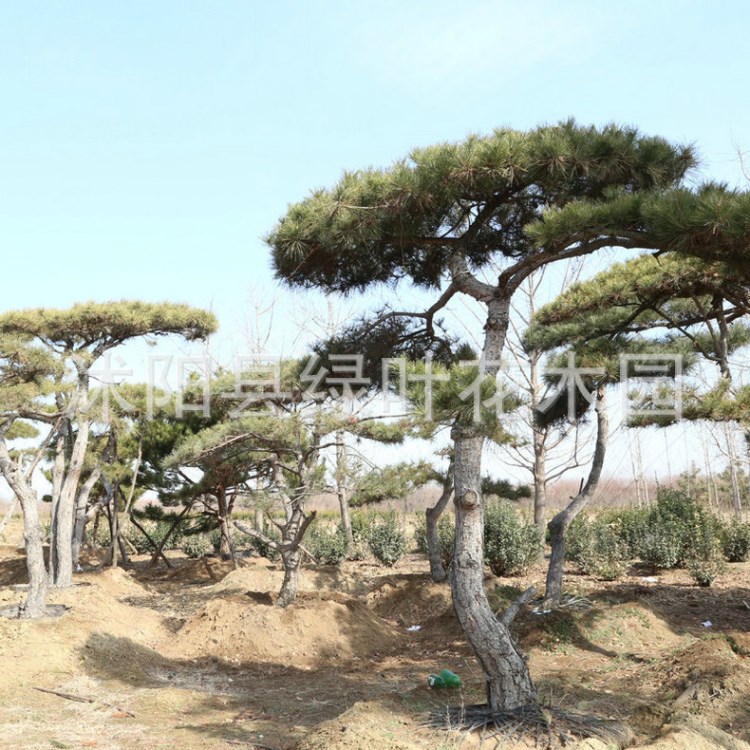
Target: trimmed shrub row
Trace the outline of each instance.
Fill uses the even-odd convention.
[[[648,509],[633,509],[604,513],[593,519],[582,514],[572,524],[568,534],[567,556],[584,572],[608,580],[613,580],[621,576],[632,561],[639,560],[654,569],[687,568],[697,583],[702,586],[709,586],[726,567],[726,561],[741,562],[750,558],[750,525],[733,521],[724,523],[680,489],[660,488],[655,506]]]

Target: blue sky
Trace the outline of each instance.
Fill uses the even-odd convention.
[[[747,53],[750,6],[739,2],[482,2],[381,2],[369,5],[334,2],[113,2],[5,2],[0,27],[0,165],[0,236],[2,243],[3,309],[122,298],[173,299],[216,309],[226,338],[236,337],[253,290],[270,291],[268,253],[261,239],[287,207],[313,187],[332,184],[344,168],[386,164],[414,147],[504,125],[525,128],[573,115],[583,123],[614,121],[638,124],[644,131],[698,144],[707,176],[738,183],[741,176],[732,140],[750,150],[750,57]]]

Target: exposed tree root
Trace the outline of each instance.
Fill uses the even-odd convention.
[[[530,705],[503,712],[494,712],[485,704],[479,705],[448,707],[434,711],[430,714],[427,724],[430,728],[469,732],[481,732],[481,744],[489,743],[489,747],[503,747],[505,743],[527,741],[534,742],[537,747],[548,749],[563,748],[572,743],[591,737],[600,739],[609,745],[624,748],[633,743],[634,736],[629,727],[621,722],[573,712],[558,708]]]

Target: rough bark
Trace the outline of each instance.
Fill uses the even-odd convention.
[[[344,432],[340,429],[336,434],[336,486],[343,530],[348,547],[352,547],[354,542],[349,503],[349,495],[346,478],[347,467],[346,462],[346,448],[344,440]]]
[[[229,501],[225,490],[222,487],[217,494],[217,502],[220,525],[220,547],[219,551],[222,558],[231,561],[235,569],[237,568],[236,558],[234,548],[231,537],[231,517],[233,506],[233,500]]]
[[[110,519],[110,537],[111,539],[108,554],[107,562],[112,568],[117,567],[118,563],[118,553],[120,549],[120,533],[119,514],[117,510],[117,500],[114,492],[112,492],[108,507],[110,510],[109,521]]]
[[[219,487],[216,492],[218,519],[219,517],[220,540],[219,552],[221,557],[226,560],[233,559],[233,551],[231,543],[231,536],[226,496],[226,492],[223,488]]]
[[[454,608],[458,619],[481,664],[484,674],[488,705],[496,712],[538,702],[536,692],[524,657],[509,632],[508,625],[496,617],[488,601],[484,588],[484,549],[483,526],[484,516],[481,492],[481,457],[484,439],[480,436],[454,429],[455,453],[455,484],[456,540],[454,558],[451,568],[451,582]]]
[[[255,529],[262,534],[265,532],[265,522],[264,513],[262,509],[256,507],[254,514],[254,521]]]
[[[567,531],[578,514],[588,505],[599,483],[605,458],[608,439],[608,419],[606,409],[606,393],[604,384],[596,388],[596,411],[597,423],[596,444],[591,467],[586,483],[570,504],[556,515],[549,523],[551,546],[551,556],[547,575],[545,596],[543,608],[549,610],[559,605],[561,599],[566,548]]]
[[[301,552],[298,547],[288,551],[282,551],[281,555],[284,569],[284,577],[277,601],[277,604],[282,607],[287,607],[295,602],[298,589],[299,576],[299,572],[301,564]]]
[[[485,681],[488,704],[495,712],[537,702],[537,696],[526,661],[510,633],[508,623],[498,619],[489,604],[484,588],[484,513],[481,489],[481,464],[484,439],[477,425],[465,426],[455,425],[452,431],[454,443],[454,465],[456,542],[450,577],[454,609],[464,632],[482,665]],[[483,352],[484,368],[490,376],[498,373],[509,322],[509,300],[498,297],[496,288],[491,288],[492,296],[483,299],[487,305],[487,317]],[[457,262],[452,270],[454,281],[476,298],[485,293],[487,286],[471,278],[465,265]]]
[[[541,429],[535,427],[533,436],[534,460],[532,471],[534,490],[534,524],[543,531],[546,525],[547,506],[546,487],[546,451],[544,435]]]
[[[44,616],[49,582],[44,560],[44,538],[38,510],[36,493],[31,486],[31,477],[25,475],[20,466],[11,459],[5,439],[0,438],[0,471],[20,503],[23,515],[24,527],[24,539],[29,586],[26,600],[19,614],[22,619],[36,619]]]
[[[113,505],[113,510],[117,517],[116,528],[117,526],[117,541],[121,552],[121,556],[124,563],[129,563],[128,546],[132,551],[136,551],[132,543],[127,540],[126,533],[132,520],[132,515],[131,511],[135,498],[138,476],[142,461],[143,438],[139,436],[138,448],[134,466],[132,470],[132,476],[130,485],[127,496],[124,497],[125,502],[123,511],[119,513],[117,497],[121,492],[119,482],[115,493],[115,501]]]
[[[54,554],[56,565],[53,580],[54,585],[59,588],[70,587],[73,583],[72,543],[76,498],[88,443],[90,424],[86,414],[81,414],[77,426],[77,431],[59,497],[56,518],[55,533],[51,541],[51,554]],[[76,408],[80,413],[88,398],[88,371],[81,365],[78,375],[78,382],[75,403]]]
[[[426,537],[431,579],[435,582],[440,584],[446,580],[448,576],[444,566],[440,539],[438,531],[438,522],[453,494],[453,460],[452,457],[443,484],[442,492],[435,506],[426,509],[425,513],[426,521]]]
[[[118,510],[118,498],[120,494],[120,487],[119,482],[110,482],[105,475],[101,475],[106,495],[105,507],[107,512],[110,530],[110,543],[104,563],[112,567],[117,567],[119,558],[126,564],[129,560],[127,551],[123,539],[120,521],[121,516]],[[116,450],[112,457],[116,459]]]
[[[547,438],[546,430],[534,420],[533,416],[542,399],[543,391],[539,373],[541,352],[533,352],[529,355],[530,371],[530,382],[532,414],[531,423],[533,435],[532,442],[534,459],[532,468],[533,486],[533,508],[535,525],[543,532],[546,526],[547,500],[546,494],[547,478],[546,474]],[[533,297],[531,303],[531,315],[534,311]]]
[[[29,587],[27,597],[19,616],[24,619],[36,619],[44,616],[46,609],[46,604],[48,588],[48,575],[45,567],[43,550],[44,538],[42,527],[38,513],[36,494],[19,488],[24,517],[24,536]]]
[[[91,493],[101,474],[101,467],[96,467],[81,488],[76,503],[76,511],[72,547],[72,564],[76,570],[79,565],[80,553],[83,542],[86,524],[93,515],[88,513],[88,505]]]
[[[293,510],[290,519],[285,526],[282,536],[281,555],[284,568],[284,577],[277,602],[279,606],[285,607],[295,602],[297,594],[299,571],[301,565],[302,553],[301,543],[307,529],[314,520],[316,515],[315,510],[307,516],[300,506],[296,506]]]
[[[65,419],[60,431],[55,440],[55,452],[52,471],[52,486],[50,516],[50,532],[49,577],[51,582],[55,581],[57,567],[56,550],[53,541],[58,537],[59,501],[65,473],[66,453],[70,430],[69,420]]]

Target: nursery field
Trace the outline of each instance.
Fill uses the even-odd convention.
[[[98,567],[96,558],[88,557],[73,589],[50,592],[50,603],[68,607],[62,617],[42,621],[0,620],[0,747],[10,749],[89,748],[141,750],[163,748],[400,750],[496,747],[495,737],[426,728],[428,716],[448,705],[477,704],[484,699],[479,668],[453,616],[448,585],[430,583],[426,559],[412,551],[391,568],[367,560],[303,569],[298,604],[286,609],[272,606],[282,578],[279,566],[260,557],[244,557],[237,569],[213,556],[194,560],[172,550],[173,569],[148,567],[146,556],[136,558],[129,570]],[[545,615],[528,608],[514,622],[515,635],[530,658],[531,671],[544,702],[571,710],[624,720],[632,728],[636,747],[702,750],[750,747],[750,585],[750,563],[735,563],[709,588],[698,587],[685,569],[654,573],[634,565],[618,581],[606,582],[566,570],[567,590],[575,594],[560,611]],[[26,573],[19,528],[9,530],[0,549],[0,608],[19,603]],[[543,584],[543,562],[521,577],[486,577],[487,590],[498,611],[530,584]],[[460,691],[437,691],[428,687],[427,676],[446,667],[464,680]],[[593,739],[577,747],[604,748]]]

